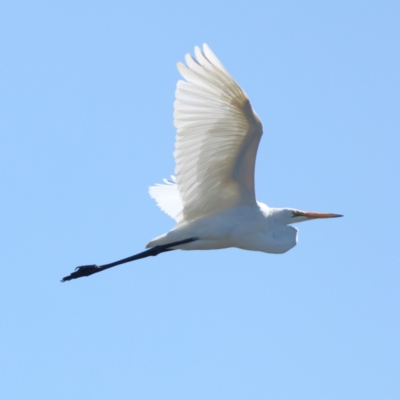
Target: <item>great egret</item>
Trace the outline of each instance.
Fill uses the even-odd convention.
[[[101,266],[91,265],[77,267],[76,271],[61,280],[65,281],[93,274],[123,263],[177,249],[190,250],[204,250],[234,247],[242,249],[278,254],[286,252],[296,245],[298,230],[289,225],[311,219],[341,217],[337,214],[308,212],[285,208],[275,209],[255,200],[254,172],[257,149],[263,132],[262,125],[247,96],[205,43],[202,49],[195,47],[195,60],[189,53],[185,57],[186,65],[178,62],[177,67],[185,81],[178,81],[174,106],[174,122],[177,132],[174,156],[176,161],[175,177],[158,185],[150,187],[149,192],[163,211],[176,220],[177,224],[172,230],[150,241],[147,245],[148,250],[125,259]]]

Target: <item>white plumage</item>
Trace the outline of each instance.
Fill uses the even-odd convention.
[[[316,218],[331,218],[341,216],[336,214],[306,212],[293,209],[275,209],[255,200],[254,173],[257,149],[262,135],[262,126],[246,95],[208,47],[204,44],[203,51],[195,47],[196,59],[186,54],[186,66],[178,62],[178,69],[185,80],[177,83],[174,118],[177,134],[174,154],[176,162],[175,177],[149,188],[150,195],[161,209],[178,222],[172,230],[154,239],[146,245],[148,250],[118,261],[100,266],[88,265],[77,267],[75,271],[62,279],[63,282],[94,274],[117,265],[156,255],[174,249],[196,250],[219,249],[233,247],[270,253],[284,253],[297,244],[297,229],[288,225]]]
[[[184,249],[211,249],[235,247],[272,253],[282,253],[295,246],[297,239],[297,229],[287,225],[315,218],[328,218],[340,216],[335,214],[309,213],[292,209],[273,209],[255,200],[254,175],[256,154],[263,131],[261,122],[252,108],[248,97],[205,43],[202,49],[195,47],[195,60],[189,53],[185,57],[186,65],[178,62],[177,67],[184,80],[178,81],[174,106],[174,122],[177,132],[174,156],[176,163],[175,174],[177,178],[149,188],[150,196],[155,199],[159,207],[178,222],[171,231],[149,242],[147,247],[154,247],[191,238],[197,238],[192,242],[173,247]]]
[[[149,193],[151,197],[155,200],[157,204],[163,211],[177,222],[179,223],[183,218],[183,207],[181,198],[176,184],[176,180],[175,176],[171,176],[171,180],[164,179],[164,184],[157,184],[153,186],[149,187]]]

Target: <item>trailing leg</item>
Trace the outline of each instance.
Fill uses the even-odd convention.
[[[61,280],[61,282],[64,282],[82,277],[91,275],[105,270],[112,267],[125,263],[133,261],[151,256],[156,256],[161,253],[173,250],[176,250],[171,247],[191,242],[197,240],[197,238],[190,238],[185,240],[169,243],[164,245],[156,246],[145,251],[124,259],[100,266],[94,265],[89,265],[81,266],[77,267],[75,271]]]

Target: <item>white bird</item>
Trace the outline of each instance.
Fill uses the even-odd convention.
[[[257,149],[263,132],[261,121],[253,109],[247,96],[207,45],[203,44],[203,50],[195,46],[195,59],[189,53],[185,57],[186,65],[178,62],[177,67],[184,80],[178,81],[174,106],[174,122],[177,132],[174,156],[176,162],[175,173],[176,177],[149,188],[150,196],[155,199],[159,207],[178,222],[173,229],[149,242],[146,246],[149,250],[119,261],[101,266],[93,265],[79,267],[63,281],[89,275],[120,264],[171,250],[204,250],[234,247],[242,249],[278,254],[286,252],[296,245],[298,230],[290,224],[312,219],[341,217],[337,214],[309,212],[288,208],[271,208],[255,199],[254,172]]]

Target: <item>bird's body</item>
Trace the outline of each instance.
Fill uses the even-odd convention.
[[[238,205],[189,222],[184,221],[178,224],[169,232],[156,238],[147,244],[147,248],[163,245],[192,237],[199,238],[195,241],[173,247],[186,250],[205,250],[235,247],[247,250],[258,251],[277,254],[286,252],[296,245],[297,239],[297,228],[280,224],[280,213],[285,211],[272,209],[261,203],[257,203],[253,205]]]
[[[331,218],[341,216],[336,214],[306,212],[293,209],[275,209],[257,201],[255,196],[254,177],[256,154],[263,132],[262,125],[248,98],[207,45],[202,49],[195,47],[195,60],[188,53],[185,57],[186,65],[178,63],[178,69],[185,80],[178,81],[174,106],[174,122],[177,132],[174,156],[176,161],[175,176],[169,181],[150,187],[149,192],[163,211],[176,220],[177,224],[171,231],[154,239],[147,244],[148,250],[128,258],[101,266],[93,265],[80,267],[63,281],[89,275],[120,264],[176,249],[193,250],[207,250],[233,247],[249,250],[280,254],[292,249],[297,244],[297,230],[291,224],[317,218]]]

